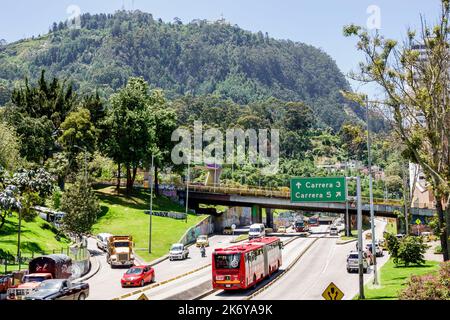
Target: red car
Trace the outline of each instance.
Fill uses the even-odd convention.
[[[134,266],[128,270],[123,276],[121,280],[121,286],[124,287],[144,286],[147,283],[155,282],[155,273],[153,268],[149,266]]]

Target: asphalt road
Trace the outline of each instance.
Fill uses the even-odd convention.
[[[356,248],[356,241],[341,245],[336,244],[338,237],[333,238],[327,237],[318,240],[302,257],[294,266],[294,267],[268,289],[255,297],[256,300],[323,300],[322,293],[332,281],[344,294],[344,299],[351,299],[358,293],[359,287],[359,278],[358,273],[348,273],[346,269],[346,258],[348,253]],[[376,228],[375,232],[377,236],[382,235],[386,223],[382,220],[376,219],[375,224]],[[377,258],[377,262],[378,268],[384,264],[388,258],[386,251],[384,257]],[[373,275],[372,267],[369,272],[364,275],[365,283],[369,282]]]
[[[251,289],[240,291],[231,291],[219,290],[203,298],[203,300],[241,300],[246,298],[281,275],[282,272],[297,258],[299,254],[306,250],[306,248],[318,238],[326,236],[326,232],[330,226],[325,225],[316,227],[311,228],[311,236],[307,238],[299,238],[293,241],[283,249],[282,256],[283,261],[282,265],[279,271],[273,275],[269,280],[267,278],[257,285],[256,289]],[[291,271],[289,271],[285,274],[287,274]]]
[[[121,288],[120,281],[122,275],[126,272],[127,268],[118,268],[112,269],[106,261],[106,254],[97,248],[95,239],[89,239],[88,247],[98,260],[100,264],[100,269],[98,273],[90,279],[87,280],[90,286],[90,294],[88,299],[93,300],[105,300],[112,299],[136,290],[136,288]],[[156,278],[156,281],[162,281],[173,278],[177,276],[206,265],[210,263],[211,252],[216,248],[227,245],[235,236],[223,235],[210,236],[210,246],[206,248],[207,258],[202,258],[199,249],[194,246],[189,247],[190,253],[188,259],[174,261],[166,260],[154,266]]]
[[[192,299],[205,292],[212,289],[211,284],[212,271],[211,266],[206,268],[165,284],[145,291],[145,295],[151,300],[178,299]],[[135,300],[143,293],[139,293],[126,298],[126,300]],[[285,242],[293,238],[288,236],[280,237],[283,242]],[[211,262],[211,255],[208,253],[208,262]],[[291,249],[291,243],[284,249]],[[188,297],[183,293],[189,292]],[[291,241],[294,243],[300,239]]]

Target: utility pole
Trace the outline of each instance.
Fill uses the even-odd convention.
[[[365,299],[364,294],[364,285],[363,262],[363,251],[362,228],[362,214],[361,191],[361,184],[360,177],[358,176],[356,177],[357,187],[357,215],[358,237],[358,254],[359,266],[358,270],[359,274],[359,299]]]
[[[346,208],[345,218],[346,226],[346,236],[349,237],[351,233],[351,226],[349,214],[349,208],[348,191],[348,178],[346,178],[346,193],[345,197],[346,201],[345,200]]]
[[[187,224],[188,208],[188,199],[189,189],[190,171],[190,157],[188,157],[187,177],[186,180],[186,212],[185,221]]]
[[[154,155],[152,155],[151,162],[151,166],[149,170],[149,174],[150,194],[150,205],[149,224],[149,253],[151,253],[152,235],[152,217],[153,197],[153,173],[154,159]]]
[[[18,246],[17,255],[19,266],[19,272],[21,269],[21,253],[20,249],[21,237],[21,230],[22,210],[23,209],[19,208],[19,218],[18,235]]]
[[[372,177],[372,172],[371,149],[371,145],[370,124],[369,105],[367,95],[366,98],[366,110],[367,132],[367,141],[368,157],[369,179],[369,187],[370,209],[371,230],[372,234],[372,253],[374,261],[373,268],[374,266],[374,277],[373,284],[376,285],[378,284],[377,273],[377,269],[375,241],[375,233],[374,210],[373,198]]]
[[[405,226],[405,232],[407,236],[409,233],[409,228],[408,209],[408,197],[409,189],[407,185],[407,176],[406,164],[402,165],[403,169],[403,190],[404,206]]]

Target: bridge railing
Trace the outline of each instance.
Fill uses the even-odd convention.
[[[279,198],[290,198],[290,189],[286,187],[279,188],[277,189],[265,187],[248,187],[250,186],[233,187],[221,185],[211,186],[199,185],[195,184],[189,185],[189,190],[193,191],[206,192],[212,193],[233,195],[254,196],[274,197]],[[397,206],[403,206],[403,200],[393,199],[374,198],[373,200],[374,204]],[[369,203],[370,199],[367,197],[362,197],[363,203]]]

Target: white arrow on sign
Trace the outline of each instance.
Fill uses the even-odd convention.
[[[298,187],[296,188],[300,188],[302,186],[300,182],[297,182],[296,186]]]
[[[342,195],[342,193],[340,192],[336,192],[336,197],[341,197]]]

